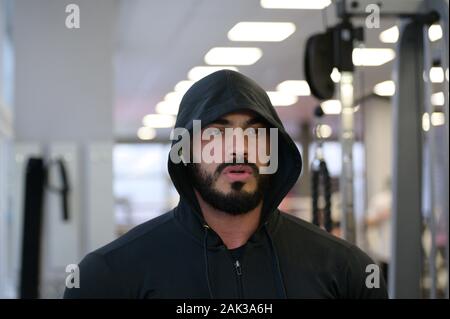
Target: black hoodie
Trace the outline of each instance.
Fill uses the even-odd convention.
[[[301,156],[296,146],[285,130],[265,91],[250,79],[237,72],[224,70],[213,73],[194,84],[182,99],[175,127],[180,127],[192,130],[193,120],[202,120],[202,127],[230,112],[241,110],[252,110],[265,118],[270,125],[278,129],[278,169],[264,198],[260,225],[242,249],[231,251],[226,248],[218,235],[206,225],[197,201],[185,167],[183,163],[175,164],[169,158],[168,165],[169,174],[180,196],[180,200],[176,208],[135,228],[115,241],[87,255],[80,264],[80,288],[66,288],[64,298],[387,298],[387,293],[380,273],[379,287],[370,288],[366,287],[366,279],[372,272],[366,272],[366,267],[373,262],[368,256],[355,246],[328,234],[312,224],[279,211],[277,207],[298,179],[302,165]]]

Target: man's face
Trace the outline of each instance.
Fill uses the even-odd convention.
[[[257,149],[263,146],[258,138],[258,128],[266,128],[265,149],[266,154],[270,152],[269,131],[264,122],[257,114],[250,111],[229,113],[202,129],[202,134],[207,130],[208,136],[212,136],[211,140],[202,140],[201,145],[202,152],[209,145],[213,151],[211,155],[218,155],[213,152],[221,151],[218,161],[210,163],[200,160],[200,163],[191,164],[191,175],[196,189],[205,201],[217,209],[236,215],[245,213],[256,207],[261,201],[269,179],[268,175],[259,174],[259,167],[268,165],[260,162]],[[239,129],[249,134],[241,134],[244,143],[238,143],[235,138],[226,135],[226,128]],[[194,158],[201,154],[193,154]],[[254,156],[249,155],[252,151]]]

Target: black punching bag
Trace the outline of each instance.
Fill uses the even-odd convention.
[[[39,287],[41,244],[41,240],[43,213],[43,206],[44,190],[46,178],[46,169],[43,159],[39,158],[29,158],[26,169],[24,205],[24,218],[23,225],[21,270],[20,277],[20,298],[35,299],[39,297]]]

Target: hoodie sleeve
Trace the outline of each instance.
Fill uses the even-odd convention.
[[[118,278],[115,277],[103,256],[95,253],[90,253],[83,259],[79,265],[79,281],[79,288],[68,288],[66,287],[63,298],[67,299],[102,298],[120,298],[118,283]]]
[[[379,266],[361,250],[355,246],[350,247],[350,253],[348,257],[348,261],[345,273],[346,286],[346,291],[343,297],[347,299],[387,299],[388,295],[385,282]]]

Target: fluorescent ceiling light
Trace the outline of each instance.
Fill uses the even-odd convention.
[[[143,117],[143,125],[147,127],[156,128],[162,128],[173,127],[175,123],[175,118],[173,115],[165,114],[149,114]]]
[[[251,65],[257,62],[261,58],[262,54],[262,50],[258,48],[254,47],[216,47],[209,50],[206,54],[204,58],[205,63],[211,65]]]
[[[431,124],[434,126],[441,126],[445,124],[445,116],[444,112],[433,112],[431,116]]]
[[[276,91],[268,91],[267,93],[273,106],[288,106],[294,104],[298,101],[298,97],[294,95]]]
[[[261,0],[260,3],[263,8],[270,9],[323,9],[331,4],[331,0]]]
[[[393,96],[395,93],[395,84],[393,81],[389,80],[388,81],[384,81],[379,83],[374,86],[374,93],[380,96]]]
[[[394,59],[395,57],[395,50],[388,48],[355,48],[352,53],[353,63],[357,66],[379,66],[384,64]]]
[[[427,132],[428,130],[429,132],[430,126],[430,117],[428,113],[426,112],[425,112],[422,117],[422,127],[423,131]]]
[[[395,43],[398,41],[399,35],[399,30],[397,26],[394,26],[380,33],[379,38],[381,42],[386,43]]]
[[[178,113],[179,106],[183,97],[185,92],[182,92],[181,89],[186,89],[186,87],[180,87],[185,84],[183,83],[180,85],[181,82],[177,84],[178,88],[180,91],[171,92],[167,94],[166,95],[163,101],[162,101],[157,104],[155,109],[158,114],[175,115]],[[186,82],[192,82],[190,81],[183,81]]]
[[[236,71],[238,71],[237,67],[231,66],[216,67],[212,66],[199,66],[192,68],[188,73],[188,79],[193,81],[197,81],[210,74],[220,70],[226,69]]]
[[[332,129],[329,125],[325,124],[320,124],[322,125],[318,125],[316,129],[316,136],[319,138],[329,138],[332,134]]]
[[[183,94],[179,92],[171,92],[167,94],[166,95],[164,99],[165,101],[170,102],[176,104],[180,104],[184,94]]]
[[[430,26],[428,30],[428,34],[429,40],[433,42],[438,40],[441,39],[443,34],[441,26],[438,24],[434,24]]]
[[[399,35],[399,30],[397,26],[394,26],[380,33],[379,38],[381,42],[386,43],[395,43],[398,41]],[[442,38],[442,28],[439,24],[435,24],[430,26],[428,30],[428,34],[429,40],[433,42],[438,40]]]
[[[293,95],[300,96],[307,96],[311,95],[310,89],[308,84],[306,81],[302,80],[287,80],[282,82],[278,85],[276,89],[281,92]]]
[[[184,80],[177,83],[174,88],[174,91],[179,93],[183,95],[195,82],[196,81]]]
[[[431,104],[437,106],[443,106],[445,102],[444,92],[438,92],[433,94],[432,93],[431,100]]]
[[[422,120],[422,127],[424,131],[429,131],[431,125],[436,126],[441,126],[445,124],[445,114],[442,112],[434,112],[431,114],[431,118],[430,119],[429,113],[425,112],[423,115]]]
[[[155,138],[156,136],[156,130],[150,127],[140,127],[137,133],[138,138],[142,140],[150,140]]]
[[[290,22],[238,22],[228,33],[228,39],[232,41],[254,41],[279,42],[284,40],[288,37],[295,32],[296,28],[295,24]]]
[[[444,71],[442,67],[432,67],[430,70],[430,74],[429,74],[431,82],[434,83],[440,83],[444,82]]]
[[[342,109],[342,106],[340,101],[338,100],[328,100],[321,103],[321,107],[322,109],[325,114],[340,114]]]
[[[332,73],[330,75],[331,78],[334,83],[338,83],[339,82],[341,78],[341,74],[337,68],[335,67],[334,66]]]
[[[156,106],[156,112],[159,114],[163,114],[176,115],[178,112],[179,108],[179,104],[176,104],[172,102],[164,101],[160,101]]]

